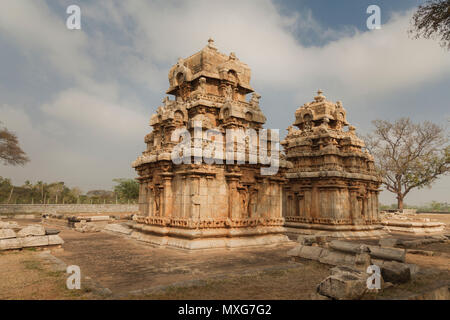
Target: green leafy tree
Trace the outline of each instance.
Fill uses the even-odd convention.
[[[137,200],[139,195],[139,182],[134,179],[125,179],[121,178],[123,179],[114,179],[112,180],[118,184],[114,187],[114,192],[118,195],[119,199],[124,200]]]

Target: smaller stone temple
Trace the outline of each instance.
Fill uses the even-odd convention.
[[[378,209],[378,196],[381,180],[376,174],[374,166],[374,159],[364,148],[364,142],[355,135],[355,128],[347,123],[345,110],[340,102],[334,103],[327,100],[320,89],[312,102],[305,104],[296,110],[294,127],[288,127],[288,135],[281,143],[284,147],[287,160],[293,165],[285,171],[289,181],[284,190],[283,199],[283,214],[288,233],[323,235],[342,238],[363,237],[376,237],[382,235]]]

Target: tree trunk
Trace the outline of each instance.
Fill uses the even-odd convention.
[[[403,210],[403,197],[399,195],[397,196],[398,206],[398,210],[401,211]]]
[[[7,201],[7,203],[8,205],[10,201],[14,190],[14,186],[12,186],[9,197]]]

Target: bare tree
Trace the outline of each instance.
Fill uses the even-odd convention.
[[[409,32],[416,39],[421,37],[429,39],[440,38],[440,43],[442,47],[447,47],[450,51],[450,0],[431,0],[420,6],[412,18],[412,25]]]
[[[373,121],[375,128],[374,133],[365,137],[366,145],[369,150],[376,159],[376,166],[379,173],[383,178],[383,183],[387,190],[397,195],[398,209],[402,210],[405,197],[412,189],[429,186],[440,176],[449,173],[450,169],[450,148],[444,129],[437,125],[427,121],[420,124],[415,124],[411,122],[409,118],[402,118],[392,123],[382,120],[377,120]]]
[[[17,136],[13,133],[9,131],[5,128],[0,129],[0,158],[5,165],[23,165],[29,161],[29,159],[26,155],[24,151],[20,148]]]

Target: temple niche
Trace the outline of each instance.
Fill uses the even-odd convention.
[[[170,86],[166,93],[174,96],[174,101],[166,97],[149,122],[153,129],[145,138],[146,150],[133,163],[140,183],[139,202],[139,214],[135,217],[133,237],[154,244],[189,249],[226,248],[281,243],[289,240],[283,235],[282,198],[282,188],[286,180],[281,171],[269,175],[261,174],[261,168],[269,166],[259,160],[254,164],[248,160],[264,148],[249,136],[235,142],[235,159],[240,155],[246,159],[243,163],[225,161],[226,149],[221,140],[228,128],[248,132],[251,128],[258,136],[266,119],[259,106],[260,95],[256,94],[250,85],[251,72],[249,67],[238,59],[234,53],[227,55],[220,53],[211,38],[202,50],[185,59],[180,58],[170,70],[168,76]],[[191,134],[173,142],[172,135],[175,130],[185,128]],[[200,160],[204,149],[211,150],[213,163]],[[191,142],[193,147],[189,151],[174,149],[182,142]],[[170,158],[174,151],[186,162],[176,163]],[[272,146],[272,135],[265,137],[268,151]],[[252,94],[248,101],[247,94]],[[258,150],[252,149],[257,144]]]
[[[320,89],[313,102],[307,103],[296,110],[294,127],[289,126],[287,136],[282,143],[286,154],[286,158],[292,165],[286,171],[286,177],[289,181],[284,189],[283,198],[283,214],[288,233],[323,235],[341,238],[364,237],[376,237],[383,234],[378,211],[378,193],[381,180],[375,173],[373,157],[365,150],[363,141],[356,136],[354,127],[348,124],[345,110],[340,102],[334,103],[327,100]]]

